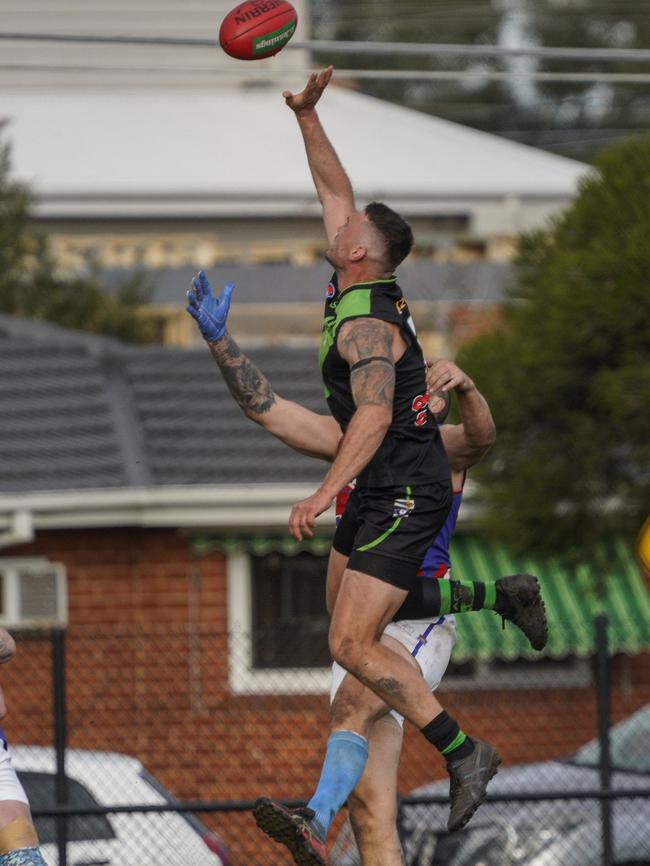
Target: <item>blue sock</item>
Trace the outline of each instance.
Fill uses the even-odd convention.
[[[319,782],[315,793],[307,805],[315,811],[314,823],[324,839],[335,816],[356,786],[362,775],[366,765],[368,754],[368,743],[366,739],[355,732],[340,730],[332,733],[328,739],[327,750]]]

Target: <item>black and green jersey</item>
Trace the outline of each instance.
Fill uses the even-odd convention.
[[[350,383],[350,368],[337,349],[337,335],[343,322],[362,317],[370,317],[396,324],[408,348],[395,366],[396,376],[392,423],[378,451],[358,479],[358,485],[366,487],[379,487],[427,484],[449,479],[450,471],[436,422],[429,412],[424,360],[409,310],[395,277],[352,286],[339,293],[335,275],[328,286],[320,354],[320,364],[326,397],[331,413],[345,431],[355,409]]]

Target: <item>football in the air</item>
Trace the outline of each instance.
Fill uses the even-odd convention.
[[[235,58],[243,60],[254,60],[269,57],[279,52],[288,42],[294,34],[297,24],[297,13],[291,3],[286,0],[248,0],[231,10],[222,21],[219,33],[220,45],[226,53]]]

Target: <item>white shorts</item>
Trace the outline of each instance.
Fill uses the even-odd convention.
[[[407,620],[389,623],[383,634],[396,640],[405,647],[416,660],[426,682],[433,692],[437,688],[447,668],[456,639],[455,615],[446,615],[433,620]],[[332,667],[332,681],[330,695],[331,703],[347,672],[335,661]],[[401,726],[404,721],[403,715],[392,709],[390,713]]]
[[[19,801],[29,806],[27,797],[12,765],[10,754],[4,746],[4,741],[0,740],[0,801],[10,800]]]

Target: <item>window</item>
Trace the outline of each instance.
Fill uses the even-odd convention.
[[[54,808],[56,804],[56,778],[54,774],[42,772],[17,772],[33,811]],[[114,839],[115,834],[106,815],[73,816],[67,821],[68,841],[73,842]],[[86,788],[77,781],[67,777],[68,802],[71,807],[91,808],[100,806]],[[41,844],[57,843],[56,821],[55,817],[40,817],[35,819],[35,825]]]
[[[327,556],[304,551],[292,556],[275,551],[251,554],[243,552],[230,553],[228,560],[229,640],[229,667],[231,688],[237,693],[322,693],[328,691],[331,665],[327,639],[329,620],[325,605],[325,592]]]
[[[253,665],[255,669],[274,669],[328,667],[331,662],[328,646],[328,631],[329,621],[325,601],[327,558],[306,552],[302,552],[294,556],[286,556],[280,553],[251,556],[252,643]]]
[[[0,624],[9,627],[41,627],[45,625],[63,624],[67,623],[67,596],[65,568],[61,565],[42,558],[26,558],[0,558]]]

